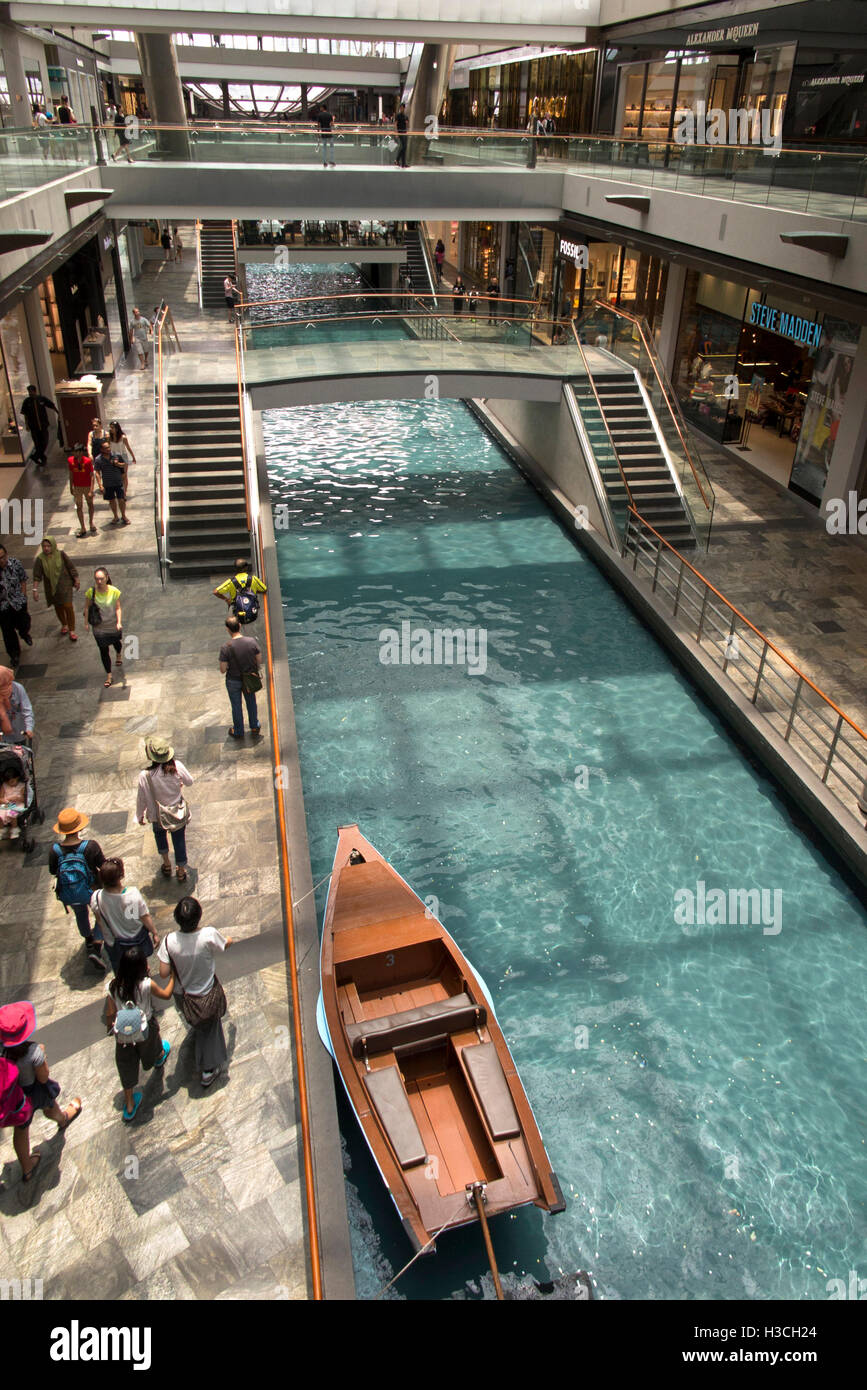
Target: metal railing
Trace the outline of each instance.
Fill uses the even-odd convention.
[[[631,507],[621,553],[624,559],[631,559],[633,572],[651,581],[651,588],[671,614],[736,687],[764,715],[774,729],[852,815],[867,788],[867,734],[651,526]]]
[[[435,161],[436,166],[538,167],[541,162],[556,168],[639,185],[840,218],[867,220],[867,159],[862,149],[773,148],[760,144],[709,145],[623,136],[553,135],[538,137],[519,132],[444,128],[410,132],[409,149],[418,168]],[[320,164],[317,127],[307,124],[208,120],[180,126],[153,125],[141,120],[129,132],[124,149],[131,160],[181,161],[202,164],[210,162]],[[114,140],[115,126],[76,126],[36,130],[29,128],[0,130],[0,167],[7,166],[0,184],[0,196],[10,196],[58,177],[64,164],[82,165],[105,161],[96,138]],[[393,132],[380,126],[353,124],[335,127],[338,163],[389,166],[393,163]]]
[[[154,476],[154,524],[161,583],[165,587],[167,567],[171,564],[168,552],[168,434],[167,395],[165,376],[165,360],[174,351],[181,352],[182,348],[171,310],[166,301],[162,299],[152,326],[154,418],[155,461]]]

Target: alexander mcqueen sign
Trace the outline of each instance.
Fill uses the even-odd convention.
[[[737,42],[758,36],[759,30],[759,22],[738,25],[712,30],[698,31],[688,35],[685,40],[685,47],[700,46],[720,42]]]

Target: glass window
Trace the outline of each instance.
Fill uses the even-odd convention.
[[[26,396],[28,384],[35,379],[27,325],[23,305],[19,304],[0,319],[0,345],[2,349],[2,399],[0,403],[2,431],[1,447],[6,463],[23,456],[18,439],[18,431],[23,425],[18,413],[22,402]]]

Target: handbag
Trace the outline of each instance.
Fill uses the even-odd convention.
[[[168,832],[181,830],[187,825],[191,817],[191,811],[182,794],[178,801],[171,805],[166,805],[155,800],[157,811],[157,820],[160,828]]]
[[[213,1019],[221,1019],[227,1011],[227,1002],[224,990],[216,975],[212,986],[205,994],[191,995],[184,991],[179,1003],[180,1010],[188,1024],[193,1027]],[[180,976],[166,939],[166,949],[177,984],[180,984]]]
[[[261,690],[263,683],[258,671],[247,671],[241,673],[242,690],[247,693],[255,693]]]

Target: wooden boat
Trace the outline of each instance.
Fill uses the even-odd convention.
[[[408,1237],[418,1251],[443,1229],[478,1221],[472,1186],[481,1184],[486,1218],[531,1203],[551,1212],[563,1211],[565,1204],[534,1117],[485,986],[444,927],[378,851],[352,825],[340,827],[325,916],[320,965],[319,1033],[336,1063],[350,1101]]]

